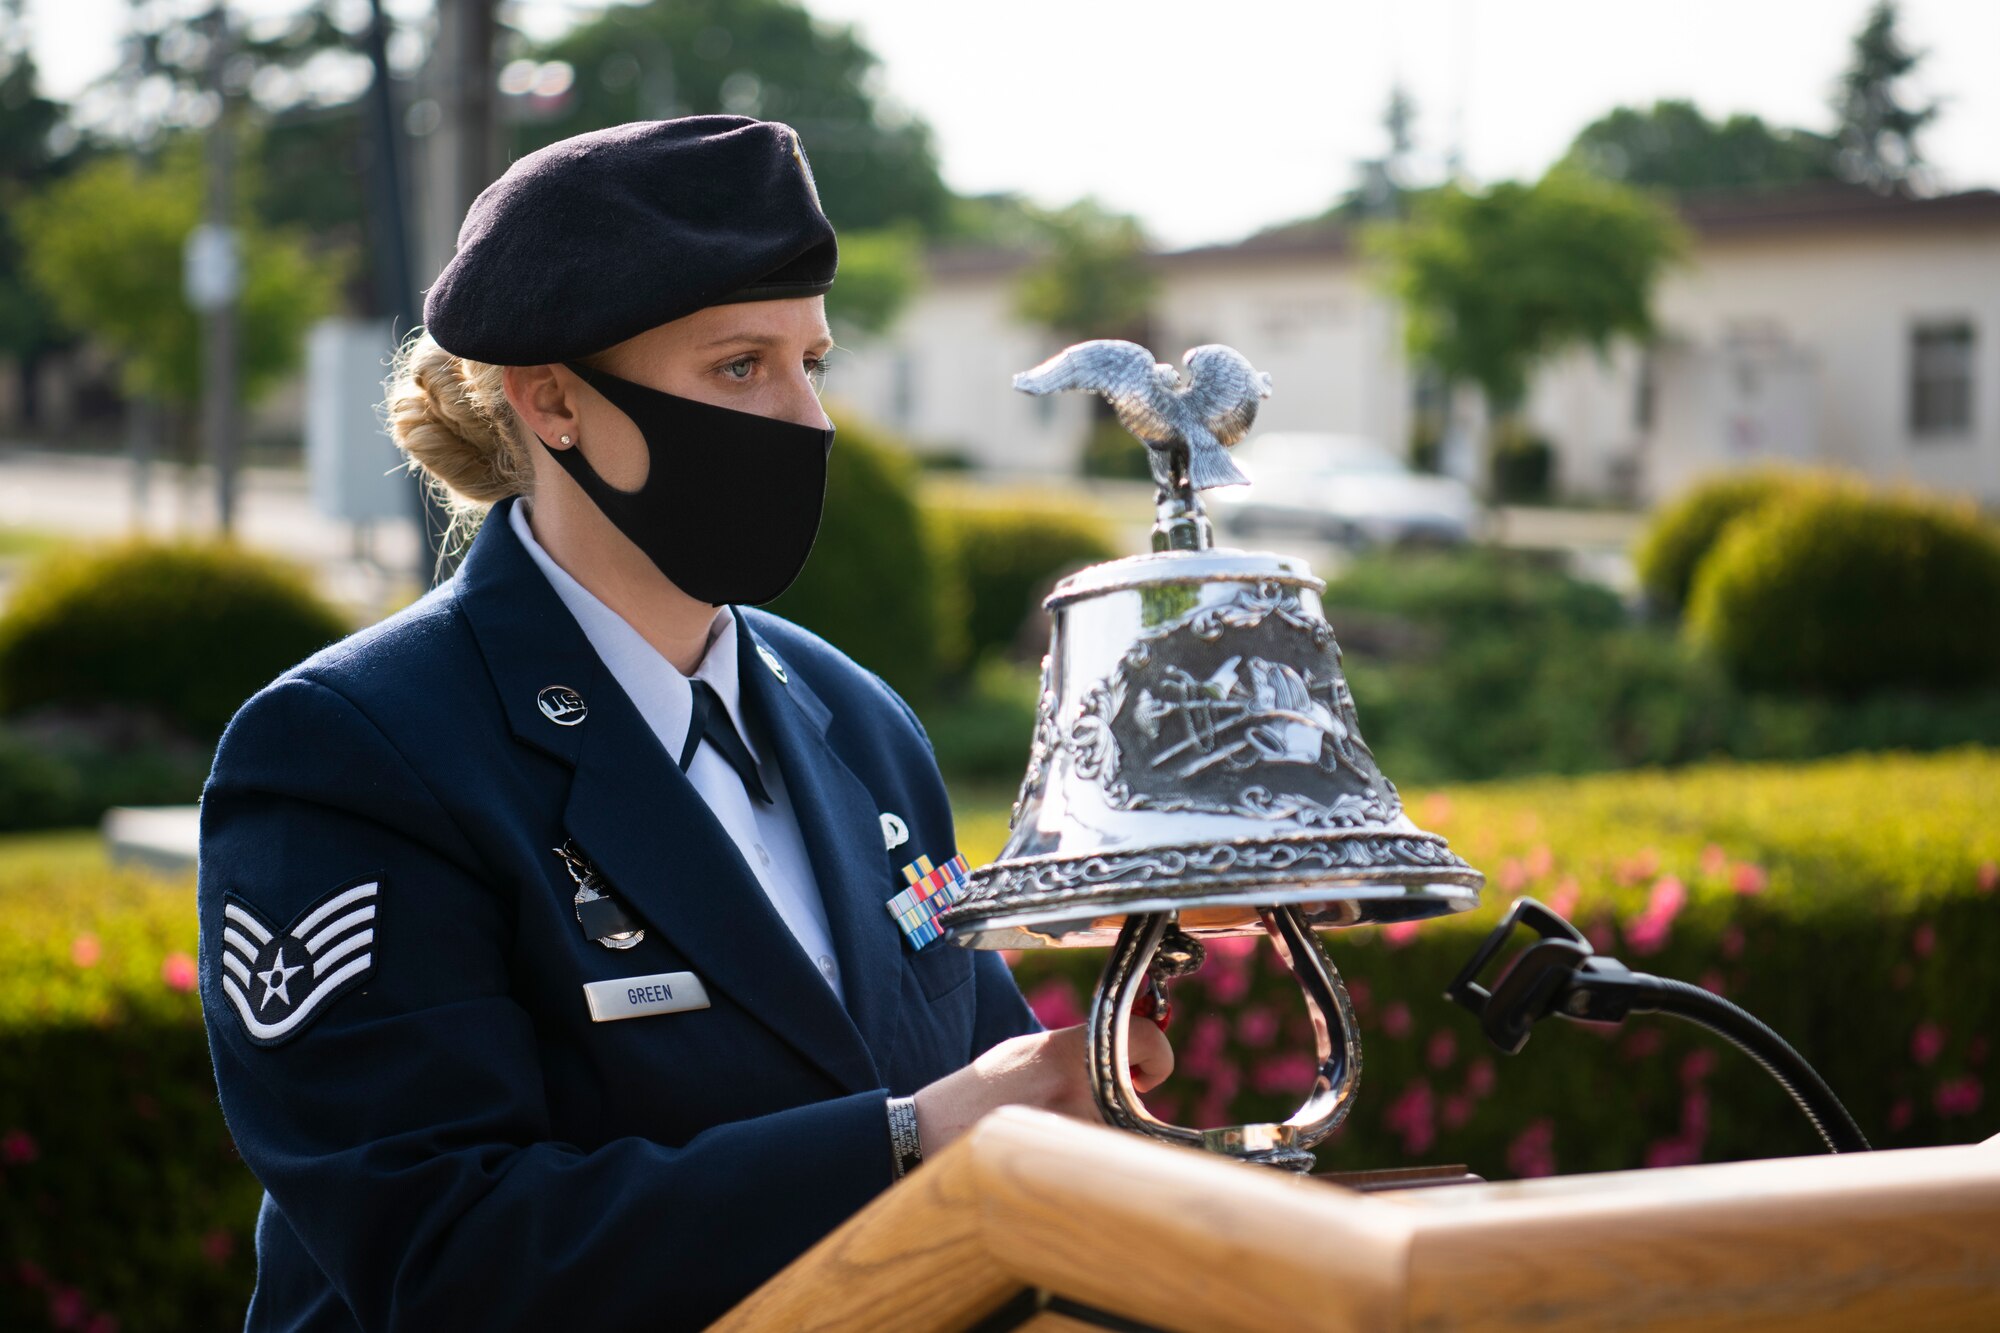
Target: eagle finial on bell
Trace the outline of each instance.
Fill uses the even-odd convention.
[[[1061,581],[1045,603],[1052,621],[1033,745],[1006,846],[940,917],[946,934],[962,946],[990,948],[1115,945],[1092,1006],[1092,1081],[1106,1121],[1158,1137],[1296,1169],[1310,1168],[1310,1149],[1345,1118],[1359,1079],[1360,1047],[1347,991],[1312,930],[1424,918],[1474,908],[1484,878],[1410,818],[1362,737],[1333,630],[1320,607],[1324,585],[1295,557],[1215,548],[1190,467],[1190,435],[1219,413],[1182,410],[1193,428],[1161,408],[1143,422],[1159,494],[1153,553],[1091,566]],[[1202,937],[1266,933],[1304,988],[1317,1033],[1319,1076],[1308,1102],[1286,1123],[1201,1131],[1169,1125],[1146,1112],[1130,1082],[1125,1046],[1128,1015],[1170,977],[1199,968]],[[1065,353],[1037,368],[1027,392],[1072,387],[1119,391],[1073,371],[1086,360]],[[1270,383],[1230,348],[1202,348],[1209,363],[1239,365],[1255,396],[1235,413],[1245,431]]]

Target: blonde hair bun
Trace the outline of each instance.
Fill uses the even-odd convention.
[[[387,430],[413,471],[419,471],[441,490],[453,509],[483,509],[509,496],[530,494],[533,474],[525,426],[505,396],[502,366],[464,359],[445,350],[424,330],[402,343],[392,362],[385,405]]]

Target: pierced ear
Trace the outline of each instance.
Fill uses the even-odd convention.
[[[572,447],[578,435],[578,418],[569,389],[551,365],[505,367],[503,374],[503,383],[508,400],[525,424],[544,442],[558,442],[551,447]]]

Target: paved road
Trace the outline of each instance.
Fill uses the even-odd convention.
[[[141,533],[153,536],[206,535],[213,531],[213,474],[204,466],[184,475],[179,467],[154,466],[142,505],[129,460],[118,457],[80,456],[0,446],[0,529],[16,528],[90,539],[109,539]],[[368,533],[319,514],[310,503],[302,471],[252,468],[242,473],[238,502],[238,534],[245,543],[310,565],[327,594],[359,617],[373,618],[417,595],[419,532],[414,520],[376,524]],[[19,567],[18,560],[0,568],[0,598]]]
[[[212,531],[213,491],[209,470],[155,466],[143,506],[137,498],[132,465],[124,457],[83,457],[0,445],[0,525],[102,540],[140,531],[157,536]],[[238,535],[247,543],[311,565],[326,593],[360,619],[375,619],[417,596],[419,535],[414,520],[378,524],[364,534],[313,509],[302,471],[254,468],[244,471],[239,496]],[[1634,582],[1626,554],[1644,517],[1621,512],[1504,508],[1495,512],[1494,535],[1504,546],[1566,552],[1576,573],[1630,594]],[[1152,515],[1150,486],[1095,483],[1085,488],[1112,513],[1129,551],[1144,551]],[[1250,544],[1304,557],[1322,576],[1336,573],[1347,556],[1325,543],[1273,534]],[[0,561],[0,601],[20,563]]]

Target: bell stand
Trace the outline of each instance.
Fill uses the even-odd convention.
[[[1246,1162],[1307,1174],[1315,1165],[1311,1149],[1331,1134],[1348,1114],[1358,1090],[1362,1061],[1358,1028],[1350,997],[1331,959],[1295,906],[1258,908],[1264,929],[1304,992],[1315,1039],[1316,1071],[1312,1090],[1301,1107],[1285,1121],[1199,1130],[1166,1123],[1145,1108],[1131,1080],[1129,1023],[1133,1015],[1152,1016],[1164,1027],[1166,1015],[1165,981],[1198,971],[1206,954],[1200,942],[1179,929],[1176,912],[1128,915],[1092,1000],[1089,1020],[1090,1076],[1094,1099],[1108,1124],[1169,1142],[1195,1147]],[[1170,450],[1167,467],[1169,481],[1158,489],[1152,544],[1155,551],[1212,549],[1214,528],[1189,480],[1187,450],[1183,447]]]
[[[1263,926],[1304,992],[1315,1036],[1316,1068],[1313,1089],[1302,1106],[1285,1121],[1196,1130],[1161,1121],[1144,1106],[1131,1080],[1129,1027],[1143,990],[1157,1007],[1153,1015],[1164,1023],[1163,979],[1198,971],[1203,954],[1200,942],[1178,930],[1176,913],[1137,913],[1126,918],[1092,1002],[1089,1018],[1090,1076],[1094,1098],[1108,1124],[1169,1142],[1199,1148],[1248,1162],[1307,1174],[1315,1165],[1311,1149],[1331,1134],[1348,1114],[1358,1090],[1362,1061],[1358,1027],[1349,995],[1334,965],[1295,907],[1259,908]]]

